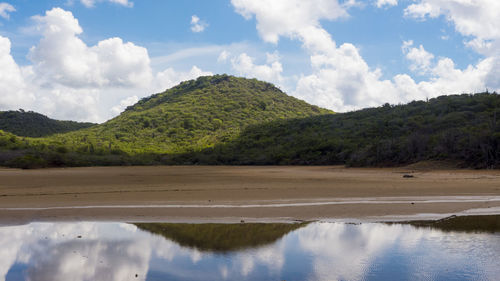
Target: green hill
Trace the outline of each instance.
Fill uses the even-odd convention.
[[[164,92],[143,99],[136,104],[128,108],[120,115],[102,124],[78,131],[55,135],[44,138],[16,138],[6,133],[0,133],[0,150],[4,149],[0,154],[0,161],[3,165],[24,167],[29,166],[34,157],[49,166],[120,165],[131,164],[162,164],[165,155],[198,152],[221,143],[226,143],[236,139],[241,132],[249,126],[268,123],[273,121],[307,117],[334,113],[328,110],[317,107],[287,95],[272,84],[252,79],[239,78],[226,75],[215,75],[184,82]],[[12,154],[13,146],[17,152]]]
[[[240,78],[224,75],[217,75],[184,82],[162,93],[145,98],[127,109],[117,117],[103,124],[81,131],[56,136],[48,141],[56,141],[73,148],[77,147],[81,152],[94,152],[99,149],[103,153],[114,151],[119,151],[131,154],[144,153],[177,153],[189,151],[198,151],[236,138],[243,129],[250,125],[255,125],[273,121],[307,117],[332,112],[307,103],[287,95],[271,84],[251,79]]]
[[[51,119],[44,115],[30,111],[26,113],[23,109],[18,111],[0,111],[0,130],[7,131],[19,136],[30,137],[42,137],[60,133],[68,132],[90,127],[97,124],[89,123],[84,123],[72,121],[62,121]]]
[[[0,165],[18,167],[172,164],[194,164],[261,165],[302,164],[311,165],[344,164],[350,166],[388,166],[405,165],[425,160],[447,160],[463,167],[490,168],[500,168],[500,96],[495,93],[468,94],[438,97],[427,101],[415,101],[405,105],[388,105],[339,114],[310,105],[287,95],[271,84],[251,79],[238,78],[225,75],[217,75],[184,82],[164,92],[144,99],[129,108],[119,116],[105,123],[77,131],[43,138],[22,138],[0,131]]]

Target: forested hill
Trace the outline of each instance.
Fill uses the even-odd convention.
[[[488,168],[500,168],[500,96],[495,93],[486,93],[443,96],[425,101],[416,101],[403,105],[388,105],[346,113],[334,114],[330,111],[313,106],[287,95],[271,84],[251,79],[238,78],[225,75],[215,75],[185,82],[164,92],[144,99],[129,108],[119,116],[105,123],[77,131],[44,138],[23,138],[0,131],[0,165],[17,167],[112,165],[188,164],[267,165],[298,164],[315,165],[344,164],[350,166],[393,166],[410,164],[424,160],[447,160],[463,167]]]
[[[415,101],[405,105],[388,105],[340,114],[318,116],[291,120],[280,120],[250,127],[241,133],[237,139],[202,152],[172,156],[172,163],[235,164],[345,164],[351,166],[391,166],[404,165],[424,160],[450,160],[463,167],[486,168],[500,168],[500,96],[495,93],[482,93],[473,95],[465,94],[461,95],[443,96],[425,101]]]
[[[197,79],[184,82],[162,93],[145,98],[127,109],[117,117],[103,124],[85,130],[56,136],[49,141],[56,141],[72,149],[76,147],[83,152],[96,153],[107,153],[111,151],[119,151],[131,154],[144,153],[180,153],[190,151],[198,151],[236,138],[244,128],[250,125],[256,125],[283,119],[301,118],[330,113],[331,111],[317,107],[287,95],[272,84],[252,79],[239,78],[226,75],[205,76]]]
[[[30,137],[42,137],[55,134],[68,132],[90,127],[97,124],[71,121],[62,121],[51,119],[44,115],[30,111],[18,110],[20,111],[0,111],[0,130],[7,131],[19,136]]]

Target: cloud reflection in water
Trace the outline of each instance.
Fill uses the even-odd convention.
[[[26,225],[0,227],[0,280],[6,280],[7,276],[19,276],[19,274],[9,274],[16,270],[21,272],[25,280],[157,280],[167,279],[188,280],[343,280],[383,279],[389,277],[400,279],[437,279],[470,278],[491,280],[500,275],[500,233],[480,233],[444,232],[427,228],[417,228],[407,225],[365,224],[355,225],[340,223],[313,223],[287,234],[272,244],[225,252],[214,252],[181,246],[176,242],[139,229],[130,224],[85,222],[81,223],[34,223]]]

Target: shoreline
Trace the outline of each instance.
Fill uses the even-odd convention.
[[[337,166],[143,166],[139,167],[103,167],[32,170],[0,169],[0,224],[12,224],[26,222],[49,221],[198,222],[258,222],[329,221],[387,221],[429,218],[437,219],[452,215],[471,214],[500,215],[500,170],[414,170],[406,168],[346,168]],[[411,174],[414,178],[403,178],[403,174]]]

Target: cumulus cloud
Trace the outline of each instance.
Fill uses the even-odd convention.
[[[0,106],[0,110],[16,109],[20,108],[37,111],[54,118],[86,121],[101,122],[119,113],[127,106],[142,97],[175,85],[180,81],[210,74],[195,66],[188,72],[180,72],[170,68],[158,73],[153,73],[148,52],[145,48],[118,38],[105,39],[92,46],[88,46],[79,36],[84,32],[73,14],[60,8],[53,8],[43,15],[33,17],[36,24],[36,29],[42,36],[38,44],[30,49],[28,57],[33,64],[21,67],[17,64],[10,53],[11,43],[9,39],[0,36],[0,86],[3,90]]]
[[[217,61],[217,62],[221,63],[226,62],[229,57],[231,54],[227,50],[223,50],[219,55]]]
[[[27,87],[23,75],[23,71],[15,62],[11,54],[11,43],[8,38],[0,36],[0,87],[2,90],[2,95],[0,99],[0,109],[9,109],[29,106],[34,101],[34,96],[27,93]]]
[[[426,51],[422,45],[417,48],[413,47],[413,40],[403,42],[402,50],[408,60],[411,61],[410,69],[413,71],[417,71],[421,74],[429,73],[431,63],[434,58],[434,55]]]
[[[30,49],[29,57],[33,63],[34,70],[39,78],[75,88],[92,87],[120,87],[143,86],[149,84],[152,78],[148,53],[145,48],[137,46],[130,42],[125,43],[119,38],[112,38],[101,41],[96,45],[89,47],[78,37],[83,31],[73,14],[60,8],[54,8],[42,16],[35,16],[34,18],[38,24],[38,29],[42,32],[43,36],[38,45]]]
[[[331,54],[319,54],[311,56],[311,63],[313,67],[313,73],[309,75],[304,76],[299,79],[294,95],[305,100],[318,105],[338,111],[347,111],[356,109],[361,107],[374,106],[386,102],[397,102],[397,94],[391,82],[387,80],[381,80],[381,71],[378,69],[371,69],[361,57],[357,48],[353,44],[344,43]]]
[[[489,58],[463,70],[457,69],[451,59],[443,58],[433,65],[434,55],[426,51],[422,45],[415,49],[409,41],[403,48],[405,56],[411,63],[411,69],[420,73],[430,74],[430,80],[417,83],[407,74],[399,74],[390,79],[384,79],[380,69],[370,67],[362,57],[357,47],[348,42],[338,46],[332,37],[320,24],[320,20],[332,20],[349,17],[347,9],[353,5],[341,4],[337,1],[295,1],[278,0],[268,3],[264,0],[231,0],[235,10],[248,20],[255,16],[257,30],[264,41],[277,44],[281,36],[300,41],[305,51],[309,54],[312,70],[311,74],[302,74],[297,83],[296,88],[291,94],[314,104],[338,111],[347,111],[369,106],[376,106],[387,102],[392,103],[406,102],[416,99],[422,99],[447,94],[481,91],[485,89],[485,81],[497,81],[493,66],[498,64],[497,59]],[[420,4],[410,5],[406,10],[406,14],[414,17],[436,16],[443,10],[439,7],[433,6],[432,2],[449,3],[456,3],[465,1],[444,1],[422,0]],[[253,66],[252,60],[243,57],[241,65]],[[378,1],[382,4],[392,4],[394,1]],[[459,30],[471,30],[460,26]],[[495,34],[491,30],[488,34]]]
[[[453,69],[453,71],[445,76],[453,75],[467,80],[465,81],[477,80],[473,84],[477,85],[482,84],[482,90],[489,88],[495,90],[500,89],[500,72],[498,67],[500,64],[500,26],[498,23],[498,16],[496,12],[500,9],[500,2],[495,0],[460,1],[456,0],[447,1],[441,0],[421,0],[416,3],[408,6],[405,10],[405,15],[422,20],[443,16],[454,25],[456,30],[461,34],[472,39],[465,41],[466,46],[470,47],[479,53],[485,56],[476,66],[469,66],[465,71],[459,71],[453,68],[453,63],[450,59],[439,61],[440,69]],[[436,70],[435,73],[441,73],[445,75],[445,72]],[[455,81],[459,84],[463,84],[464,81]],[[467,75],[460,74],[465,72]]]
[[[133,7],[133,2],[129,2],[128,0],[80,0],[81,3],[85,6],[89,8],[92,7],[94,7],[96,2],[107,2],[114,3],[127,7]]]
[[[280,36],[301,40],[304,49],[309,53],[313,73],[303,76],[298,80],[296,89],[292,94],[309,102],[335,110],[345,111],[365,106],[373,106],[385,101],[396,101],[396,92],[391,82],[386,80],[380,80],[381,74],[380,69],[371,69],[362,58],[357,48],[348,42],[338,47],[328,32],[320,26],[320,20],[332,20],[349,16],[345,6],[336,1],[273,1],[271,5],[267,5],[263,1],[233,0],[232,2],[238,12],[248,19],[254,14],[257,21],[257,28],[264,41],[277,43]]]
[[[194,79],[201,76],[205,76],[214,75],[210,72],[206,72],[195,66],[193,66],[188,72],[177,71],[172,68],[169,68],[161,72],[157,73],[155,81],[155,91],[163,91],[176,85],[183,81]]]
[[[198,16],[194,15],[191,18],[191,31],[195,33],[203,32],[208,26],[208,24],[200,19]]]
[[[98,121],[98,115],[97,108],[99,95],[96,90],[85,90],[69,88],[64,86],[52,87],[39,87],[36,83],[36,76],[31,66],[22,68],[17,65],[10,53],[10,39],[0,36],[0,86],[3,90],[0,102],[0,110],[8,110],[21,108],[40,111],[46,114],[56,115],[64,119],[70,119]]]
[[[482,45],[477,43],[492,40],[496,40],[500,39],[500,26],[498,23],[498,15],[497,11],[500,10],[500,2],[496,0],[478,0],[474,1],[452,0],[420,0],[416,3],[408,6],[405,10],[405,15],[422,20],[428,18],[435,18],[443,15],[446,19],[454,24],[457,31],[463,35],[468,36],[473,36],[476,43],[472,45]]]
[[[390,6],[394,6],[398,5],[398,0],[377,0],[375,4],[378,8],[386,7]]]
[[[312,36],[319,37],[329,37],[320,27],[320,19],[332,20],[348,16],[346,9],[336,0],[331,1],[319,0],[304,1],[298,0],[283,0],[273,1],[259,0],[255,1],[249,0],[230,0],[237,12],[247,19],[255,15],[257,22],[257,29],[260,35],[266,42],[277,43],[280,36],[295,37],[299,36],[303,38]],[[306,34],[311,31],[311,35]],[[322,39],[326,38],[318,38],[318,40]]]
[[[33,89],[40,92],[36,96],[36,104],[33,105],[35,111],[47,114],[56,118],[67,120],[86,120],[94,122],[100,122],[102,121],[99,109],[101,105],[100,102],[100,94],[98,89],[75,89],[62,86],[46,89]]]
[[[254,59],[245,53],[243,53],[238,56],[231,59],[232,68],[237,71],[239,75],[255,78],[262,80],[279,83],[282,79],[281,72],[282,74],[283,69],[282,65],[279,61],[276,53],[274,54],[266,53],[267,59],[266,64],[259,65],[254,63]]]
[[[17,10],[10,4],[5,2],[1,2],[3,3],[0,3],[0,17],[4,18],[5,19],[9,19],[10,17],[9,13],[14,12]]]
[[[127,107],[132,105],[138,102],[139,100],[139,98],[135,95],[126,98],[120,101],[120,104],[115,106],[111,108],[112,113],[115,115],[117,115],[126,109]]]

